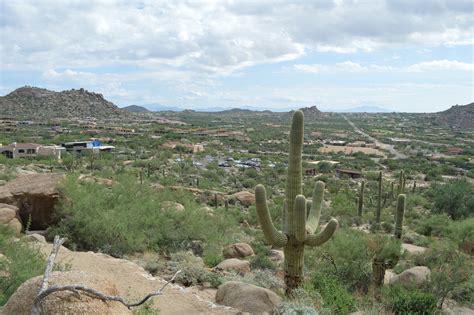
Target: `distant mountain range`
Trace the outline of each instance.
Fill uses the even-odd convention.
[[[128,117],[129,113],[119,108],[111,102],[104,99],[102,94],[95,93],[82,89],[75,89],[59,92],[52,91],[40,88],[26,86],[17,89],[7,95],[0,98],[0,115],[18,118],[25,118],[29,119],[42,118],[50,119],[53,118],[84,118],[88,117],[103,118],[123,118]]]
[[[131,105],[123,108],[119,108],[100,94],[81,89],[75,89],[57,92],[35,87],[26,86],[17,89],[5,96],[0,96],[0,115],[24,119],[45,118],[83,118],[90,117],[111,119],[132,117],[133,113],[143,113],[153,111],[185,111],[177,107],[154,104],[141,106],[137,105]],[[445,111],[431,114],[439,123],[461,129],[474,129],[474,102],[466,105],[456,105]],[[214,112],[222,114],[245,114],[260,113],[269,114],[276,111],[264,110],[254,110],[256,109],[245,105],[239,108],[228,109],[219,107],[200,108],[192,111],[197,112]],[[345,110],[341,110],[337,112],[348,112],[385,113],[394,111],[375,106],[361,106]],[[325,114],[315,106],[301,108],[308,119],[319,117]],[[290,114],[294,111],[278,111],[283,114]]]
[[[333,112],[357,113],[383,113],[394,112],[396,111],[380,107],[374,106],[359,106],[357,107],[346,109],[340,110],[336,110]]]

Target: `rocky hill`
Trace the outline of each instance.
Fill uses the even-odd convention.
[[[131,105],[121,108],[129,112],[141,113],[146,112],[150,112],[149,110],[142,106],[136,105]]]
[[[442,112],[437,113],[438,121],[451,127],[451,128],[462,129],[474,129],[474,102],[466,105],[457,105],[453,106],[447,110]]]
[[[0,115],[22,118],[79,118],[94,117],[99,119],[104,118],[120,118],[129,115],[129,113],[119,108],[111,102],[106,100],[101,94],[94,93],[83,89],[75,89],[59,92],[52,91],[40,88],[25,86],[14,91],[5,96],[0,97]]]
[[[324,113],[320,111],[317,107],[318,106],[310,106],[312,107],[307,107],[301,108],[299,109],[303,112],[305,119],[305,120],[309,121],[316,120],[321,117],[324,116]],[[288,120],[289,119],[293,116],[294,111],[293,110],[285,114],[285,116]]]

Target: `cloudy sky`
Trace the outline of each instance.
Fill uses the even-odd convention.
[[[243,107],[280,110],[315,105],[325,110],[336,110],[360,106],[379,106],[399,111],[426,112],[443,110],[455,104],[464,104],[474,101],[474,67],[473,55],[474,33],[474,9],[472,0],[313,0],[193,1],[31,0],[0,0],[0,94],[4,95],[18,87],[26,85],[42,87],[58,91],[81,87],[101,93],[118,106],[160,104],[184,108]]]

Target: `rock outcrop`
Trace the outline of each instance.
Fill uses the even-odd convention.
[[[43,300],[42,305],[44,314],[108,314],[112,315],[127,314],[132,314],[130,310],[121,303],[113,301],[109,301],[105,302],[99,299],[93,298],[79,291],[76,293],[69,291],[64,291],[60,292],[56,292],[48,296]],[[118,295],[118,291],[115,285],[107,279],[97,274],[80,271],[70,271],[66,272],[53,272],[50,278],[49,286],[58,285],[64,285],[77,284],[92,288],[102,293],[109,295]],[[2,314],[9,315],[30,315],[33,303],[42,282],[42,276],[37,276],[23,283],[10,298],[2,310]]]
[[[255,204],[255,196],[253,193],[246,191],[242,191],[234,194],[231,196],[234,198],[243,205],[243,206],[248,207],[254,204]]]
[[[389,284],[392,285],[398,284],[408,286],[413,285],[420,286],[429,281],[431,272],[429,268],[425,266],[417,266],[406,270],[399,274],[394,276],[389,280]]]
[[[244,283],[235,281],[230,281],[221,285],[216,292],[216,301],[217,303],[236,308],[243,312],[247,312],[251,314],[272,314],[274,308],[281,302],[281,298],[275,293],[267,289]]]
[[[235,243],[224,247],[223,251],[222,251],[224,258],[228,259],[229,258],[243,258],[254,255],[254,252],[252,248],[249,244],[245,243]]]
[[[64,178],[64,174],[54,173],[41,173],[39,174],[22,175],[0,187],[0,202],[17,206],[19,209],[19,214],[23,223],[27,222],[31,219],[31,224],[30,228],[36,230],[43,230],[53,223],[54,219],[54,210],[59,198],[57,187],[60,180]]]
[[[101,94],[95,93],[82,89],[75,89],[59,92],[33,87],[24,86],[26,87],[19,88],[5,96],[0,97],[0,115],[3,115],[15,117],[20,116],[37,119],[39,117],[51,119],[52,118],[66,117],[75,119],[92,117],[112,119],[129,117],[131,115],[126,111],[121,109],[112,103],[106,100]]]
[[[216,271],[234,271],[239,272],[244,274],[248,272],[250,272],[250,262],[243,260],[242,260],[235,258],[229,258],[231,259],[226,259],[219,263],[215,268]]]

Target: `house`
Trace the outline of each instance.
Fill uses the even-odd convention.
[[[8,158],[25,158],[39,156],[51,156],[59,159],[61,158],[61,154],[65,152],[65,149],[59,146],[53,145],[43,145],[32,143],[14,143],[4,146],[0,146],[0,153]]]
[[[336,169],[336,175],[339,179],[340,178],[344,176],[347,176],[354,179],[363,177],[362,176],[362,173],[358,171],[346,169]]]
[[[106,145],[104,146],[100,140],[94,139],[95,140],[83,141],[79,141],[69,142],[61,144],[61,146],[65,148],[67,152],[79,153],[90,152],[96,153],[103,152],[111,152],[111,151],[116,148],[114,146]]]

